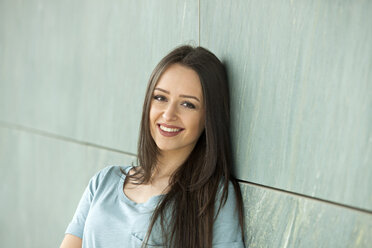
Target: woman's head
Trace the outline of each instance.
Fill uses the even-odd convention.
[[[216,168],[219,157],[224,158],[230,148],[229,131],[229,93],[225,68],[215,55],[206,49],[201,47],[181,46],[173,50],[160,61],[151,74],[146,93],[143,109],[138,151],[140,166],[154,166],[155,160],[159,154],[159,148],[151,133],[155,131],[155,128],[151,128],[151,107],[153,102],[159,107],[159,102],[154,102],[154,97],[160,92],[156,89],[158,84],[163,84],[172,89],[179,89],[178,86],[182,87],[194,96],[200,98],[201,102],[191,99],[187,99],[204,110],[199,111],[182,109],[178,106],[178,111],[183,111],[183,116],[196,112],[203,113],[199,120],[202,124],[194,150],[190,155],[198,155],[200,160],[209,160],[204,162],[202,168],[199,168],[202,175],[195,183],[200,184],[205,183],[207,179],[212,175]],[[182,122],[177,122],[177,113],[170,109],[177,105],[163,104],[170,108],[168,114],[156,116],[160,122],[183,128]],[[190,84],[187,84],[187,80],[183,82],[177,79],[177,74],[189,80]],[[199,87],[186,87],[189,86],[197,86],[199,81]],[[197,92],[199,88],[203,92]],[[177,98],[181,102],[181,98]]]

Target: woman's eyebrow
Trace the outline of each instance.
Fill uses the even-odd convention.
[[[182,94],[178,96],[186,98],[191,98],[197,100],[199,103],[200,101],[197,97],[188,95],[187,95]],[[160,88],[156,88],[153,90],[158,90],[168,94],[170,94],[170,92],[166,90]]]

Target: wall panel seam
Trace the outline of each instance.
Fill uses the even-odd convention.
[[[200,46],[200,0],[198,0],[198,46]]]
[[[336,206],[344,208],[351,210],[369,214],[372,214],[372,210],[370,210],[353,206],[348,205],[346,204],[340,203],[333,201],[320,198],[307,195],[295,192],[289,191],[282,189],[269,186],[256,183],[248,181],[238,179],[239,184],[247,184],[254,187],[261,188],[268,190],[271,190],[276,192],[285,194],[289,195],[308,199]]]
[[[133,153],[128,152],[117,149],[104,146],[96,144],[89,142],[79,140],[64,136],[37,129],[24,126],[17,124],[0,121],[0,127],[5,128],[11,129],[19,131],[23,131],[29,133],[37,135],[54,139],[67,142],[73,143],[85,146],[88,146],[112,152],[114,152],[131,156],[136,157],[137,157],[137,155]]]

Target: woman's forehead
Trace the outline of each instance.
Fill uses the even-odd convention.
[[[202,99],[203,95],[202,87],[201,85],[198,74],[190,68],[177,64],[173,64],[164,71],[155,86],[155,89],[162,89],[167,91],[171,94],[181,94],[194,95]]]

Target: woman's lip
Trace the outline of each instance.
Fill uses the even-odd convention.
[[[160,134],[166,137],[171,137],[176,136],[184,130],[185,129],[180,129],[179,131],[175,132],[169,132],[165,131],[160,128],[160,125],[163,125],[161,124],[156,125],[158,126],[158,131],[159,129]]]
[[[162,125],[163,126],[168,128],[172,128],[184,130],[182,129],[185,129],[177,126],[168,125],[164,123],[158,123],[158,126]]]

